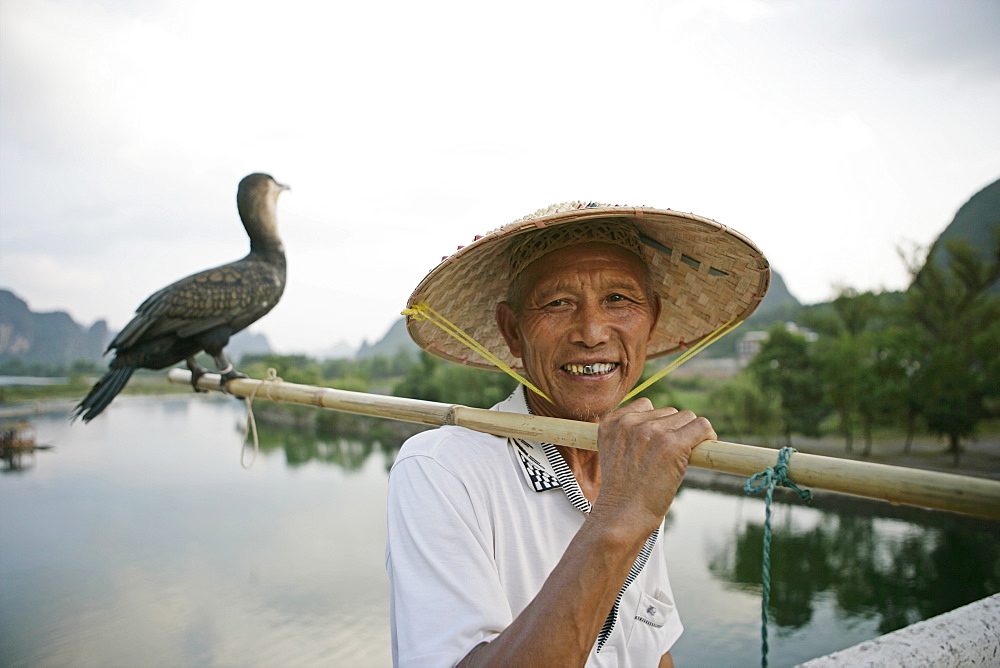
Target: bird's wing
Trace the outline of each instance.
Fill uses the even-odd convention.
[[[249,258],[194,274],[178,281],[153,294],[140,305],[135,316],[108,347],[121,350],[168,333],[184,338],[189,337],[216,327],[237,322],[250,322],[268,312],[280,297],[284,283],[283,276],[273,264]]]

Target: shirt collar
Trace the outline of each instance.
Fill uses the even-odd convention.
[[[508,438],[508,442],[514,450],[522,473],[529,487],[537,492],[543,492],[560,487],[561,484],[541,443],[522,439]],[[523,386],[519,385],[507,399],[496,405],[493,409],[503,412],[522,414],[531,414],[526,398]]]
[[[579,485],[558,449],[552,443],[544,443],[522,439],[509,438],[508,441],[515,452],[522,472],[528,485],[536,492],[544,492],[557,488],[561,488],[572,505],[582,512],[589,513],[592,505],[583,494]],[[523,414],[533,414],[526,399],[526,390],[520,384],[509,397],[493,408],[500,411]]]

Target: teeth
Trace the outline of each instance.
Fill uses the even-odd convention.
[[[563,367],[568,373],[575,375],[599,375],[611,372],[617,365],[610,363],[596,363],[591,365],[569,364]]]

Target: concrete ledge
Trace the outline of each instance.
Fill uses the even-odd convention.
[[[841,651],[800,664],[800,668],[860,667],[881,668],[899,667],[914,668],[919,667],[1000,666],[1000,593]]]

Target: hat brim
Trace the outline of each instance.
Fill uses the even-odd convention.
[[[758,307],[770,284],[770,269],[764,254],[745,236],[713,220],[688,213],[642,207],[616,207],[602,206],[576,209],[512,223],[461,248],[428,273],[408,299],[407,308],[423,301],[513,368],[521,368],[520,360],[511,355],[495,321],[495,306],[505,298],[510,276],[507,252],[513,239],[541,228],[577,222],[590,218],[621,218],[637,226],[654,288],[662,300],[661,316],[647,349],[647,360],[665,356],[693,346],[729,323],[734,326],[744,320]],[[484,369],[497,369],[489,361],[429,321],[408,316],[407,329],[412,339],[428,353],[452,362]]]

